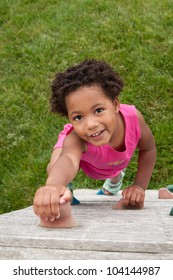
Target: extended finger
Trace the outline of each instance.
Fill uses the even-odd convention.
[[[63,204],[67,202],[71,202],[72,198],[72,194],[71,189],[70,191],[67,187],[65,191],[64,192],[64,193],[60,198],[60,204]]]

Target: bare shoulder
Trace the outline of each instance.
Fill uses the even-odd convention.
[[[73,148],[77,147],[83,151],[81,152],[85,151],[85,142],[81,139],[79,138],[75,132],[72,132],[68,135],[67,135],[64,141],[63,145],[63,149],[66,148],[71,147],[69,148]]]
[[[48,175],[50,171],[50,170],[59,157],[60,157],[63,155],[70,157],[74,162],[77,161],[77,162],[80,160],[82,153],[85,149],[85,145],[84,144],[75,133],[72,132],[67,136],[66,137],[61,148],[57,148],[53,149],[51,156],[50,161],[48,164],[47,169]]]
[[[137,115],[141,129],[145,129],[147,126],[148,128],[148,126],[144,118],[144,117],[141,112],[137,109],[136,108]]]
[[[138,148],[142,150],[144,149],[144,150],[148,149],[147,150],[153,149],[155,146],[155,144],[154,137],[151,130],[145,120],[143,116],[140,111],[136,109],[140,127],[141,131],[141,137],[138,144]]]

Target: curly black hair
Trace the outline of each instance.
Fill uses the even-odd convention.
[[[50,99],[51,109],[52,112],[57,113],[64,116],[68,116],[66,105],[66,97],[73,91],[81,87],[86,86],[91,86],[96,85],[100,87],[103,91],[106,96],[113,101],[115,97],[117,97],[124,86],[123,82],[119,76],[108,64],[103,61],[97,61],[92,59],[90,60],[86,60],[81,63],[69,68],[65,71],[56,74],[51,86],[52,92]]]

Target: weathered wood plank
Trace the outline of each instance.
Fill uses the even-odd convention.
[[[70,259],[77,260],[172,260],[173,258],[173,254],[158,254],[140,253],[118,252],[87,251],[71,250],[58,250],[54,249],[32,248],[24,248],[18,247],[16,251],[16,247],[6,247],[0,249],[0,259],[21,260],[33,259],[36,260],[72,260]]]
[[[146,190],[146,201],[144,209],[140,210],[113,210],[111,206],[114,202],[120,198],[120,193],[117,197],[109,196],[97,196],[95,190],[76,190],[74,195],[81,200],[81,204],[71,208],[78,222],[78,227],[70,229],[57,229],[43,228],[37,225],[39,219],[35,216],[31,207],[5,214],[0,216],[0,259],[4,259],[27,258],[44,259],[51,254],[58,259],[78,259],[76,258],[99,259],[105,258],[116,259],[151,259],[172,259],[173,253],[173,217],[168,214],[173,205],[173,199],[161,200],[157,198],[157,191]]]

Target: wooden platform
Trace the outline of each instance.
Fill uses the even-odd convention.
[[[112,210],[111,205],[120,198],[121,194],[115,197],[112,196],[96,195],[96,190],[75,190],[75,196],[81,201],[81,205],[73,206],[72,210],[78,222],[78,227],[70,229],[53,229],[40,227],[38,224],[39,221],[33,212],[32,207],[1,215],[0,218],[0,259],[33,259],[37,260],[52,259],[66,260],[70,259],[77,260],[85,259],[89,260],[92,259],[96,260],[101,259],[129,259],[157,259],[161,260],[165,259],[169,260],[173,260],[173,216],[169,215],[170,211],[173,206],[173,199],[163,200],[157,198],[157,191],[147,190],[146,197],[145,208],[141,210]]]

